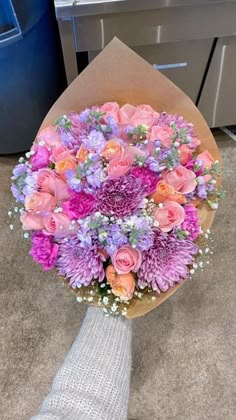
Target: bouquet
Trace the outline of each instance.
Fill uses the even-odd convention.
[[[202,139],[197,126],[179,113],[172,113],[160,106],[155,106],[149,101],[139,103],[136,99],[126,103],[118,98],[114,101],[114,94],[104,101],[89,98],[83,106],[74,104],[52,123],[50,115],[56,112],[54,108],[38,133],[31,149],[13,170],[12,192],[19,205],[14,209],[20,217],[25,237],[31,240],[30,256],[46,271],[55,269],[68,287],[75,292],[78,301],[102,306],[105,313],[133,317],[144,314],[164,300],[198,268],[203,266],[202,256],[211,253],[208,242],[209,227],[221,193],[219,186],[220,163],[206,146],[201,148]],[[80,91],[75,87],[81,74],[67,90]],[[118,41],[118,50],[131,51]],[[66,102],[63,94],[59,101]],[[89,67],[97,66],[93,62]]]

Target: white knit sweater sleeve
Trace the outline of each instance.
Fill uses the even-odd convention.
[[[54,379],[51,390],[43,403],[38,415],[34,416],[32,420],[100,420],[127,420],[127,415],[129,396],[131,361],[131,322],[120,316],[116,318],[110,317],[105,317],[101,309],[92,307],[88,309],[79,334]]]

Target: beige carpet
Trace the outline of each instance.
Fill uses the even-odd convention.
[[[221,205],[214,223],[215,252],[204,273],[199,273],[179,290],[176,295],[144,318],[134,322],[133,365],[129,418],[133,420],[235,420],[236,407],[234,406],[236,391],[233,363],[235,359],[236,277],[236,256],[235,252],[236,240],[236,143],[226,137],[217,130],[216,137],[224,159],[224,185],[228,192],[226,200]],[[16,157],[0,157],[0,209],[1,213],[0,230],[0,257],[1,261],[0,300],[1,327],[0,334],[0,420],[24,420],[36,413],[42,400],[47,393],[53,377],[79,330],[85,308],[76,303],[73,296],[66,292],[54,274],[42,272],[27,255],[28,245],[26,240],[22,240],[20,231],[9,233],[7,211],[13,202],[9,190],[9,178],[11,170],[17,159]]]

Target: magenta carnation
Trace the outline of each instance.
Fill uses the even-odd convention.
[[[152,171],[148,168],[142,167],[134,167],[131,172],[132,175],[141,180],[142,184],[146,187],[147,195],[149,195],[155,191],[157,183],[157,175]]]
[[[184,221],[181,225],[181,229],[187,231],[189,234],[188,238],[192,240],[196,240],[199,235],[201,231],[200,226],[199,220],[196,208],[190,205],[185,205],[187,206],[184,206],[185,213],[185,217]]]
[[[48,166],[50,153],[48,149],[44,146],[34,145],[32,149],[34,152],[33,156],[31,157],[30,162],[32,166],[32,170],[36,170],[47,167]]]
[[[189,272],[188,265],[192,264],[194,257],[198,250],[198,247],[189,239],[180,240],[173,234],[164,233],[156,230],[153,246],[148,250],[143,252],[143,257],[141,266],[137,273],[138,277],[138,284],[140,287],[149,286],[156,291],[166,291],[176,283],[180,282],[188,276]]]
[[[113,215],[117,217],[122,217],[130,215],[136,210],[141,207],[142,201],[146,194],[146,190],[142,183],[140,179],[136,179],[132,174],[127,176],[122,176],[116,179],[111,179],[103,183],[101,189],[97,193],[97,207],[103,214],[108,215]]]
[[[103,263],[105,259],[104,253],[100,252],[96,244],[91,245],[86,247],[82,246],[80,241],[76,238],[71,238],[70,240],[65,242],[60,245],[59,256],[58,260],[57,265],[59,269],[59,274],[66,277],[66,278],[70,279],[70,284],[73,288],[80,287],[80,285],[88,286],[93,279],[97,279],[100,283],[104,278],[105,274],[104,272]]]
[[[76,219],[83,218],[90,214],[93,211],[94,207],[95,201],[94,197],[90,194],[84,192],[74,193],[71,193],[71,198],[67,201],[65,201],[62,205],[62,207],[64,211],[68,216],[71,220]]]
[[[44,234],[41,232],[37,232],[33,234],[32,239],[32,247],[30,251],[30,254],[34,260],[38,263],[42,265],[44,271],[50,270],[52,268],[56,265],[56,261],[57,259],[59,246],[52,241],[53,237],[52,236],[48,236]]]

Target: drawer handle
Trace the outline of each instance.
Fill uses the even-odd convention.
[[[164,64],[163,65],[153,64],[153,67],[158,70],[170,69],[175,68],[185,67],[187,66],[187,62],[182,62],[180,63]]]

